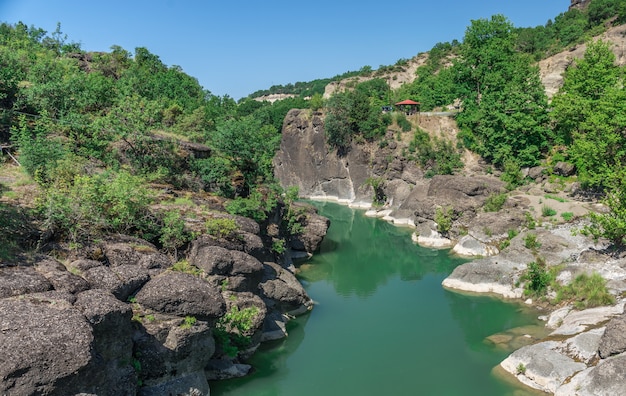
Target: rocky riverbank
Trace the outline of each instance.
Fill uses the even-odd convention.
[[[301,194],[313,199],[330,199],[355,207],[368,209],[367,215],[382,218],[395,224],[415,227],[414,241],[430,248],[452,248],[452,253],[476,259],[456,268],[442,284],[447,288],[462,291],[494,294],[504,298],[525,300],[527,304],[540,305],[545,311],[546,326],[552,331],[546,339],[536,339],[526,334],[521,335],[532,344],[519,349],[502,363],[502,367],[521,382],[536,389],[557,394],[603,395],[626,394],[626,384],[623,380],[626,369],[626,344],[622,336],[624,328],[624,294],[626,290],[626,255],[610,251],[607,244],[593,241],[577,232],[584,224],[586,213],[592,210],[603,210],[601,206],[578,195],[578,185],[566,181],[574,169],[564,163],[524,170],[524,175],[530,182],[515,191],[507,191],[503,182],[483,163],[466,155],[465,168],[459,175],[424,178],[422,171],[402,154],[408,140],[398,131],[389,131],[383,144],[355,143],[341,156],[326,146],[322,114],[294,110],[288,114],[284,124],[281,147],[274,160],[275,172],[283,186],[299,186]],[[615,306],[578,310],[569,305],[547,303],[554,295],[541,299],[527,299],[523,293],[524,276],[530,263],[541,258],[548,268],[555,270],[559,284],[569,284],[577,275],[597,273],[607,280],[607,287],[617,300]],[[444,117],[430,118],[419,125],[433,134],[455,135],[455,130]],[[385,196],[383,204],[373,207],[374,196]],[[380,191],[375,191],[368,179],[376,179]],[[500,204],[494,206],[494,199],[503,199]]]
[[[292,316],[304,313],[312,308],[312,301],[294,275],[289,252],[297,256],[309,255],[318,248],[330,223],[310,209],[305,210],[302,234],[289,240],[284,254],[278,254],[268,242],[280,239],[279,224],[269,222],[263,231],[254,220],[214,211],[202,211],[207,219],[226,219],[237,226],[229,233],[198,234],[176,261],[147,241],[120,235],[108,237],[78,249],[57,245],[51,247],[48,254],[22,255],[13,262],[0,264],[0,391],[5,395],[47,394],[52,395],[90,394],[95,395],[126,395],[209,394],[209,380],[247,375],[251,368],[245,361],[262,342],[287,336],[286,323]],[[190,215],[186,220],[190,228],[196,227],[200,219]]]

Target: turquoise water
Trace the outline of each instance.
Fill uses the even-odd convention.
[[[288,339],[263,345],[251,360],[256,372],[246,378],[211,383],[212,396],[337,395],[517,395],[526,393],[497,378],[491,370],[511,352],[484,341],[485,337],[516,327],[538,324],[537,313],[519,305],[484,296],[469,296],[444,290],[440,283],[463,260],[450,256],[448,251],[424,249],[411,243],[410,230],[393,226],[383,221],[364,217],[362,213],[333,203],[315,203],[321,214],[331,219],[331,227],[318,255],[302,266],[299,276],[316,305],[311,313],[290,322]]]

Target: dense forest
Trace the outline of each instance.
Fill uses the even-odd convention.
[[[590,43],[585,57],[568,68],[562,90],[549,103],[541,84],[535,61],[576,44],[584,43],[610,26],[626,22],[626,0],[594,0],[584,12],[575,8],[536,28],[516,28],[502,15],[471,22],[462,41],[434,45],[416,80],[392,92],[380,73],[403,67],[407,60],[374,71],[370,66],[330,79],[273,88],[238,101],[212,94],[177,66],[168,66],[145,48],[135,48],[134,53],[115,45],[106,53],[86,51],[62,33],[60,23],[52,33],[21,23],[0,25],[0,137],[3,161],[18,161],[36,183],[38,194],[29,211],[47,232],[79,244],[104,232],[120,232],[141,236],[165,248],[175,248],[188,240],[179,213],[150,209],[156,187],[205,191],[228,199],[228,211],[262,220],[283,194],[274,179],[271,160],[279,146],[283,119],[292,107],[324,111],[328,143],[340,151],[349,149],[350,144],[367,141],[383,143],[386,128],[394,122],[405,131],[414,130],[414,141],[406,154],[429,169],[429,174],[457,172],[462,166],[459,150],[464,147],[477,153],[502,172],[502,177],[513,187],[523,182],[520,169],[544,162],[567,161],[575,165],[583,188],[604,194],[613,213],[595,216],[590,232],[597,236],[607,236],[619,244],[626,242],[626,103],[623,68],[618,67],[607,42]],[[402,114],[381,113],[381,107],[406,96],[420,101],[425,110],[461,103],[456,119],[461,130],[459,143],[435,139],[409,124]],[[324,101],[321,94],[327,82],[352,75],[365,75],[374,77]],[[294,94],[298,96],[273,103],[255,101],[250,97],[276,92]],[[12,227],[5,214],[12,209],[3,204],[0,228]],[[3,240],[3,256],[16,241]]]

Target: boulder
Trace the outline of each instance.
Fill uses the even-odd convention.
[[[614,318],[609,322],[603,335],[598,350],[600,358],[606,359],[610,356],[620,354],[626,352],[626,313],[622,313],[621,315]]]
[[[22,295],[24,294],[48,291],[53,289],[52,284],[43,275],[38,272],[31,266],[19,266],[15,267],[10,267],[0,268],[0,298]]]
[[[319,249],[330,225],[330,220],[317,214],[313,208],[310,208],[306,214],[302,232],[297,235],[292,236],[290,243],[290,247],[295,250],[306,252],[309,257],[316,251]]]
[[[553,169],[554,173],[560,176],[566,176],[564,177],[570,176],[574,174],[576,169],[574,164],[572,164],[567,162],[559,161],[554,165]]]
[[[159,276],[150,280],[135,296],[138,303],[153,310],[161,313],[174,315],[183,317],[192,316],[199,320],[214,320],[222,316],[225,312],[225,302],[217,287],[213,286],[208,282],[189,274],[171,271],[167,271]]]
[[[223,248],[227,250],[235,250],[244,252],[252,256],[261,262],[267,260],[272,260],[273,256],[269,250],[264,247],[262,240],[258,235],[243,231],[239,231],[235,237],[221,238],[217,238],[210,235],[202,235],[191,242],[190,252],[189,257],[196,257],[202,256],[202,250],[209,246],[215,246]]]
[[[234,250],[229,250],[219,246],[214,246],[203,244],[196,244],[192,250],[189,257],[189,263],[201,269],[209,276],[220,275],[226,277],[227,281],[220,283],[230,290],[237,291],[256,291],[263,275],[263,266],[260,261],[245,252]]]
[[[63,291],[67,291],[71,293],[78,293],[87,290],[89,286],[88,282],[79,276],[72,273],[67,270],[66,267],[51,257],[41,256],[35,264],[35,269],[47,279],[52,285],[55,290]]]
[[[191,388],[199,389],[206,394],[207,382],[204,369],[211,357],[215,352],[215,342],[212,336],[211,329],[206,322],[198,320],[191,324],[182,318],[171,317],[159,317],[153,321],[145,321],[135,334],[133,338],[137,361],[141,367],[139,375],[146,389],[141,391],[147,394],[177,394],[186,392]],[[164,392],[167,388],[167,393],[158,393],[158,389]]]
[[[131,364],[133,357],[133,345],[132,338],[133,332],[132,311],[129,305],[121,302],[114,296],[105,290],[93,289],[78,294],[75,306],[85,317],[92,326],[94,339],[94,355],[98,356],[97,366],[90,375],[89,382],[91,390],[98,395],[107,394],[115,395],[130,394],[136,391],[137,375],[134,368]]]
[[[56,304],[44,304],[26,299],[1,299],[0,304],[0,377],[0,394],[21,395],[43,394],[50,395],[62,395],[73,394],[87,390],[89,367],[95,357],[92,353],[94,339],[90,325],[83,315],[64,301],[60,301]]]
[[[569,357],[554,350],[559,344],[553,341],[545,341],[537,344],[526,346],[514,352],[500,364],[505,370],[512,374],[517,376],[519,381],[531,387],[546,392],[554,393],[559,386],[567,379],[579,372],[586,369],[586,364],[575,361]]]
[[[172,263],[170,258],[158,251],[154,245],[144,240],[137,238],[125,236],[117,236],[119,237],[109,239],[104,242],[102,249],[109,265],[112,267],[124,265],[137,265],[149,270],[163,270],[171,267]]]
[[[568,396],[572,395],[581,396],[603,396],[626,395],[626,380],[626,353],[600,361],[595,367],[591,367],[577,374],[567,383],[557,389],[554,396]]]
[[[121,301],[125,301],[148,281],[150,277],[147,269],[136,265],[128,264],[114,267],[102,266],[98,266],[84,271],[83,276],[89,283],[92,288],[97,288],[106,290],[110,292]]]
[[[303,287],[292,273],[274,263],[268,262],[264,264],[265,271],[264,280],[259,286],[261,292],[261,296],[265,298],[269,309],[276,307],[280,312],[295,315],[302,314],[312,309],[313,303]]]

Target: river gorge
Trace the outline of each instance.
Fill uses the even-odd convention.
[[[331,218],[331,226],[318,254],[300,266],[299,276],[309,294],[316,304],[311,313],[290,322],[289,337],[263,346],[250,361],[257,371],[245,378],[211,383],[211,394],[219,396],[254,395],[316,395],[321,392],[328,395],[436,394],[441,395],[524,395],[529,391],[505,380],[506,375],[497,375],[493,369],[516,347],[530,339],[528,334],[543,329],[536,310],[488,296],[462,294],[443,289],[441,282],[456,266],[467,261],[451,255],[449,251],[422,248],[411,241],[411,229],[394,226],[382,220],[365,217],[364,212],[333,203],[314,202],[321,215]],[[499,339],[511,340],[511,344],[498,344]]]

